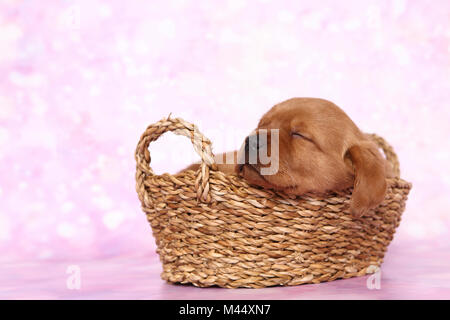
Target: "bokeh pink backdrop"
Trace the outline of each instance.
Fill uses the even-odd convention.
[[[0,4],[0,259],[4,266],[27,261],[43,265],[137,255],[154,256],[155,245],[135,191],[134,149],[145,127],[169,114],[197,124],[202,132],[213,141],[215,152],[237,149],[245,136],[256,125],[260,116],[274,104],[292,97],[303,96],[326,98],[341,106],[364,131],[381,134],[394,146],[400,158],[403,178],[414,184],[395,243],[450,243],[450,171],[450,2],[445,0],[309,1],[154,1],[148,2],[83,0],[39,1],[4,0]],[[198,159],[187,138],[167,134],[150,146],[152,165],[156,172],[173,172]],[[449,255],[439,257],[449,263]]]

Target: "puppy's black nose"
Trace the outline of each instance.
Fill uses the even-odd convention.
[[[245,153],[248,158],[249,152],[254,152],[258,150],[257,147],[257,142],[254,141],[258,138],[255,136],[247,136],[245,140]]]

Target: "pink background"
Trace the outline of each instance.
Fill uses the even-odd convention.
[[[6,0],[0,6],[0,298],[301,298],[450,298],[450,170],[448,165],[450,156],[450,2],[445,0],[348,1],[182,1],[141,2],[111,1],[22,1]],[[260,116],[274,104],[295,96],[327,98],[343,108],[363,131],[381,134],[394,146],[401,160],[402,177],[414,184],[402,223],[386,259],[381,290],[367,290],[365,278],[338,281],[329,284],[257,290],[200,289],[166,284],[159,279],[160,268],[152,236],[134,189],[134,149],[145,127],[169,114],[197,124],[202,132],[214,142],[214,151],[220,152],[238,148],[246,134],[255,127]],[[173,172],[198,159],[187,138],[167,134],[150,146],[155,172]],[[82,289],[75,291],[66,288],[66,267],[79,264],[82,274]]]

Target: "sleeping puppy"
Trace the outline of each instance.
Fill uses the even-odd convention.
[[[363,215],[369,210],[378,206],[384,199],[387,187],[386,180],[391,170],[375,144],[364,134],[359,129],[343,110],[327,100],[311,98],[294,98],[273,106],[261,119],[255,131],[247,138],[239,151],[229,153],[228,160],[235,160],[225,162],[225,153],[215,157],[219,164],[218,169],[228,174],[238,174],[252,184],[294,195],[301,195],[307,193],[322,193],[354,187],[350,205],[350,209],[353,215],[358,217]],[[275,171],[265,174],[272,167],[274,163],[278,164]],[[195,170],[199,167],[197,163],[187,168]],[[270,133],[277,129],[277,139]],[[260,155],[267,154],[269,162]]]

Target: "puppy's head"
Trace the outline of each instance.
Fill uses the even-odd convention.
[[[386,188],[386,179],[384,159],[375,145],[363,135],[350,118],[337,106],[327,100],[307,98],[295,98],[276,105],[263,116],[254,132],[248,136],[238,154],[237,172],[252,184],[285,192],[289,194],[322,193],[333,190],[342,190],[353,185],[354,189],[351,202],[351,210],[354,215],[360,216],[370,209],[375,207],[384,199]]]

